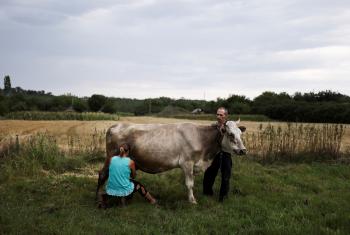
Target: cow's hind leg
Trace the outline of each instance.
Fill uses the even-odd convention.
[[[182,169],[184,173],[185,177],[185,183],[187,187],[188,191],[188,196],[189,202],[194,203],[192,204],[197,204],[196,200],[193,194],[194,179],[193,170],[193,166],[194,166],[193,162],[184,162],[181,166]]]
[[[96,200],[96,202],[100,203],[102,197],[99,191],[100,191],[101,185],[102,187],[108,178],[109,174],[109,168],[105,168],[105,166],[100,172],[99,170],[99,175],[97,184],[95,200]]]

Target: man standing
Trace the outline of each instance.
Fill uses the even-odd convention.
[[[213,190],[212,188],[219,169],[221,169],[221,184],[219,198],[219,202],[223,202],[224,197],[226,197],[228,193],[229,189],[229,182],[231,175],[232,163],[231,154],[224,149],[220,149],[220,150],[216,155],[212,163],[205,172],[204,176],[203,185],[203,194],[211,196],[213,195]],[[228,113],[227,109],[223,107],[219,107],[216,114],[217,120],[217,126],[220,131],[223,132],[225,131],[225,124],[228,119]]]

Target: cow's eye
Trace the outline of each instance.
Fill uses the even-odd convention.
[[[230,140],[235,142],[235,138],[234,134],[231,133],[227,136],[229,136]]]

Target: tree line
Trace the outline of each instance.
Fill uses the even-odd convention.
[[[4,76],[4,88],[0,90],[0,115],[3,116],[10,112],[23,111],[69,111],[84,112],[89,111],[111,113],[131,113],[135,115],[150,115],[159,113],[167,107],[171,106],[180,108],[189,112],[197,108],[201,109],[206,113],[215,114],[217,107],[224,106],[229,110],[229,113],[240,114],[262,114],[272,119],[284,121],[344,123],[350,123],[350,97],[346,95],[328,90],[319,92],[297,93],[290,95],[284,92],[278,93],[267,91],[258,96],[252,100],[242,95],[231,95],[227,98],[220,98],[210,101],[203,100],[175,99],[164,97],[145,99],[138,99],[109,97],[99,94],[95,94],[90,97],[78,97],[71,94],[56,96],[49,92],[41,91],[26,90],[19,87],[11,88],[11,81],[9,76]]]

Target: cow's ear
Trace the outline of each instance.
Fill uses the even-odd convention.
[[[245,132],[246,131],[246,127],[244,126],[239,126],[239,130],[240,128],[241,132]]]

